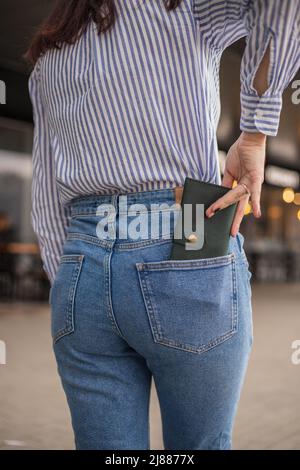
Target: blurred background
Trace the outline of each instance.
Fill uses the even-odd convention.
[[[22,57],[34,29],[51,8],[52,0],[28,0],[22,3],[15,0],[1,0],[0,13],[0,218],[0,339],[6,343],[7,365],[0,365],[0,449],[24,448],[41,449],[71,449],[73,445],[68,409],[57,377],[50,336],[48,299],[49,283],[43,271],[36,239],[30,224],[31,156],[33,130],[32,111],[27,88],[29,69]],[[245,237],[245,246],[252,273],[254,322],[254,345],[245,387],[242,396],[235,429],[235,448],[254,449],[300,449],[300,406],[298,397],[300,386],[300,365],[292,364],[292,342],[300,338],[300,104],[292,100],[300,73],[285,92],[278,137],[268,139],[266,172],[262,196],[262,218],[255,220],[248,206],[241,230]],[[244,44],[242,39],[223,54],[221,72],[221,90],[222,112],[218,130],[220,164],[222,169],[229,147],[239,135],[240,106],[239,101],[239,73]],[[162,449],[158,401],[153,387],[151,406],[151,432],[152,448]]]

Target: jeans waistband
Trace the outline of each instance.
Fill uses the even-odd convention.
[[[110,205],[114,207],[115,216],[123,212],[127,212],[129,207],[136,204],[144,206],[138,212],[157,212],[162,212],[165,207],[167,211],[170,208],[173,215],[178,211],[179,207],[176,203],[180,202],[180,196],[178,200],[178,194],[182,195],[182,187],[178,187],[146,191],[142,191],[123,194],[113,194],[80,196],[73,199],[67,204],[70,208],[71,212],[71,217],[75,217],[80,215],[87,216],[96,216],[100,205]],[[230,237],[229,245],[231,250],[240,253],[244,253],[243,247],[244,241],[243,235],[239,232],[236,238]],[[166,234],[162,229],[159,238],[167,238],[167,235],[172,236],[174,225],[174,218],[172,218],[170,227],[167,223]],[[121,225],[121,220],[113,218],[108,218],[108,225],[113,227]],[[74,230],[78,232],[89,230],[95,230],[89,225],[80,226],[78,230]],[[130,238],[122,241],[124,245],[131,243],[137,246],[137,239],[131,240]],[[154,224],[163,225],[161,220],[154,219]],[[122,223],[127,225],[127,221],[122,219]],[[85,235],[95,235],[94,232]],[[69,236],[75,235],[71,233]],[[73,225],[72,229],[76,228]],[[142,243],[146,243],[144,240]]]
[[[175,202],[180,202],[180,197],[178,197],[178,189],[182,189],[182,187],[176,186],[178,187],[146,191],[132,192],[124,194],[113,194],[80,196],[72,199],[66,206],[70,207],[71,216],[81,215],[92,215],[97,213],[97,209],[102,205],[112,205],[115,209],[115,213],[127,211],[128,207],[135,204],[139,204],[147,211],[156,210],[156,205],[166,204],[171,207],[177,203]]]

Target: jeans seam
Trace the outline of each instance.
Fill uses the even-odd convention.
[[[126,211],[122,210],[119,210],[117,214],[116,212],[116,218],[120,215],[127,214],[129,218],[132,216],[144,214],[154,214],[166,212],[176,212],[176,209],[171,208],[157,209],[151,208],[144,210],[136,210],[137,214],[131,214]],[[70,215],[70,219],[75,219],[79,217],[99,217],[99,216],[95,210],[91,210],[89,213],[89,211],[81,212],[74,212]],[[176,202],[172,202],[173,205]],[[155,202],[151,204],[156,204]]]
[[[137,263],[137,267],[139,271],[156,271],[169,270],[200,269],[207,269],[226,266],[232,263],[235,258],[234,252],[229,254],[221,257],[202,260],[200,259],[195,259],[191,261],[185,260],[168,260],[155,262]]]
[[[144,300],[146,306],[146,310],[149,320],[150,326],[154,340],[156,339],[154,338],[162,335],[160,322],[156,322],[156,321],[154,313],[154,308],[152,304],[150,296],[154,294],[153,293],[149,284],[149,282],[147,286],[146,279],[147,274],[145,271],[142,275],[142,273],[138,272],[138,276],[141,287],[141,289]]]
[[[116,250],[128,251],[132,249],[138,249],[146,247],[154,246],[166,243],[169,243],[173,240],[170,238],[166,239],[156,239],[146,240],[138,242],[118,243],[114,246]]]
[[[126,340],[120,329],[118,325],[114,314],[112,305],[111,286],[111,273],[110,264],[113,251],[111,251],[104,255],[104,262],[105,284],[105,295],[107,311],[108,318],[110,319],[113,328],[118,335],[125,340]]]
[[[79,240],[104,248],[109,248],[113,245],[113,240],[109,241],[103,240],[101,240],[91,235],[74,232],[70,232],[69,234],[68,232],[66,239],[69,240]]]
[[[118,243],[118,242],[114,245],[114,249],[117,250],[128,251],[132,249],[142,249],[142,248],[154,245],[158,245],[171,242],[173,238],[168,238],[166,239],[157,239],[145,240],[138,242]],[[71,232],[67,234],[66,240],[79,240],[104,248],[111,248],[115,240],[108,241],[99,239],[91,235],[78,233],[74,232]]]
[[[237,279],[236,262],[234,258],[232,261],[232,297],[233,295],[232,304],[232,331],[237,331],[238,327],[238,308],[237,301],[238,303],[237,283]]]

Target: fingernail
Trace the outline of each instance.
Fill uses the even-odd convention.
[[[215,213],[216,212],[212,212],[208,215],[206,216],[209,218],[211,218]]]

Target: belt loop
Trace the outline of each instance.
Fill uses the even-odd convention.
[[[113,194],[111,200],[112,205],[115,207],[115,214],[118,215],[119,213],[119,193],[115,194]]]

